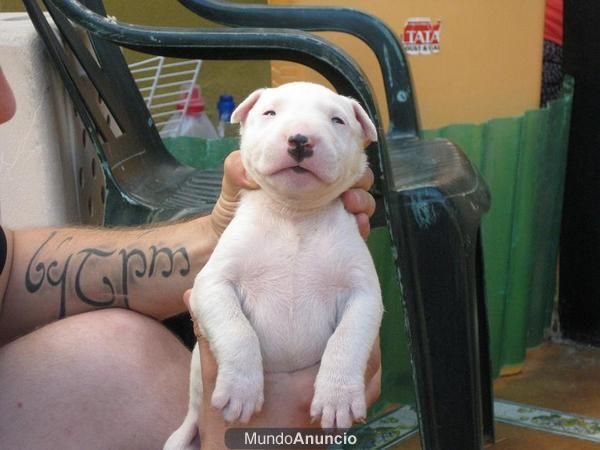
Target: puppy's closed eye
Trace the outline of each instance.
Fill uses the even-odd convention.
[[[332,122],[336,124],[345,125],[345,124],[344,120],[339,117],[335,116],[331,118]]]
[[[263,115],[268,116],[275,116],[276,114],[277,113],[273,110],[268,110],[264,112]]]

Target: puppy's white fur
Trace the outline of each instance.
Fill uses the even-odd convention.
[[[369,354],[377,335],[383,310],[379,285],[371,257],[358,231],[355,218],[344,209],[339,196],[360,178],[366,167],[365,145],[377,139],[375,127],[358,103],[318,85],[307,83],[290,83],[277,88],[259,90],[250,95],[234,112],[231,120],[241,122],[241,154],[245,169],[262,189],[243,192],[238,211],[222,236],[211,258],[196,278],[191,299],[192,310],[209,342],[219,366],[212,406],[222,410],[225,420],[247,422],[263,405],[263,372],[291,372],[320,363],[310,415],[321,418],[321,426],[345,428],[366,415],[364,375]],[[195,435],[202,394],[200,361],[197,345],[192,358],[189,410],[183,424],[167,441],[165,449],[189,448]],[[298,163],[288,152],[288,138],[298,134],[306,136],[313,154]]]

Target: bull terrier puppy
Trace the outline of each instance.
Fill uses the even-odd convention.
[[[263,372],[292,372],[320,363],[310,413],[313,418],[320,418],[322,428],[346,428],[366,416],[364,375],[368,358],[379,330],[383,310],[380,288],[373,262],[353,216],[344,209],[340,196],[361,177],[367,166],[364,147],[377,139],[375,126],[356,100],[341,96],[320,85],[298,82],[253,92],[233,113],[232,122],[241,124],[241,158],[248,174],[262,189],[243,192],[236,215],[222,235],[210,259],[195,279],[191,299],[191,309],[218,363],[218,373],[211,406],[222,410],[225,421],[246,423],[263,405]],[[202,384],[199,352],[197,344],[192,354],[189,410],[183,423],[166,442],[165,449],[188,449],[196,435],[202,395]]]

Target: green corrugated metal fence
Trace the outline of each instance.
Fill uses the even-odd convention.
[[[472,161],[478,166],[492,193],[492,206],[483,223],[483,237],[487,299],[493,363],[495,374],[502,368],[507,372],[518,371],[525,359],[526,349],[540,344],[549,325],[556,289],[556,275],[561,214],[573,85],[572,78],[566,78],[561,98],[540,109],[529,111],[522,116],[494,119],[479,125],[452,125],[442,129],[425,131],[425,138],[446,137],[462,147]]]

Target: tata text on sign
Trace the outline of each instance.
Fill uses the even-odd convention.
[[[407,54],[412,55],[431,55],[440,51],[441,20],[434,23],[430,18],[422,17],[408,19],[405,26],[402,39],[404,48]]]

